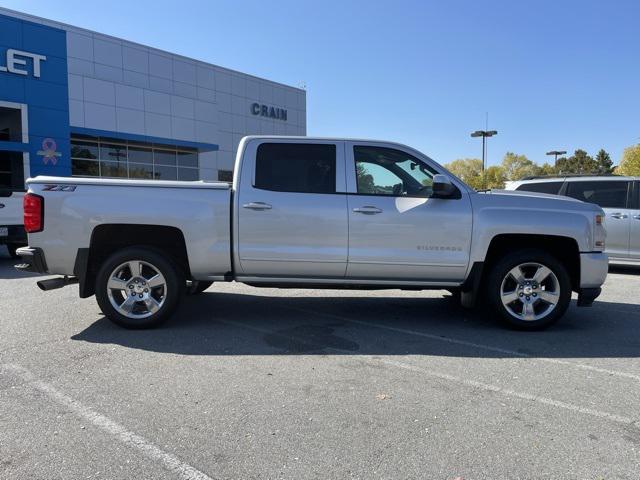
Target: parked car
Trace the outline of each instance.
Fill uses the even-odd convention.
[[[640,263],[640,178],[619,176],[568,176],[564,177],[547,177],[529,178],[519,181],[509,183],[506,188],[512,190],[555,194],[568,196],[579,200],[596,204],[603,208],[605,215],[605,227],[607,231],[606,251],[612,263]]]
[[[6,245],[10,255],[16,259],[16,248],[27,245],[27,235],[23,226],[22,209],[26,178],[25,167],[25,161],[28,165],[28,153],[7,150],[0,150],[0,245]],[[8,109],[0,108],[0,120],[3,124],[0,128],[0,142],[23,141],[22,135],[17,136],[14,130],[15,125],[21,123],[7,118],[1,112]]]
[[[22,224],[23,220],[23,207],[22,207],[24,192],[13,188],[8,188],[4,186],[0,186],[0,245],[6,245],[11,257],[17,258],[16,250],[20,247],[27,245],[27,235]]]
[[[387,142],[327,138],[251,136],[243,138],[239,145],[232,186],[226,183],[44,177],[29,179],[25,202],[24,221],[30,245],[17,251],[26,262],[18,268],[64,276],[38,282],[43,291],[78,282],[80,297],[95,295],[103,313],[114,322],[129,329],[157,326],[174,312],[185,290],[186,281],[199,282],[200,290],[215,282],[236,281],[263,287],[448,289],[459,294],[464,305],[473,306],[479,300],[491,304],[507,323],[521,329],[542,329],[559,319],[569,306],[572,290],[578,292],[578,306],[589,306],[600,293],[608,269],[601,207],[555,196],[500,192],[478,193],[431,159],[408,146]]]

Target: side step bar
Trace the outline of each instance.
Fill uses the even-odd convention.
[[[37,281],[37,285],[40,289],[44,291],[48,291],[61,288],[73,284],[77,284],[79,281],[77,277],[71,277],[65,276],[61,277],[43,280]]]

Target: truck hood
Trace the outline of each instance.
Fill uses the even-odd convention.
[[[582,212],[590,212],[603,213],[602,209],[597,205],[590,203],[583,202],[579,200],[564,196],[534,192],[507,190],[492,190],[487,192],[479,192],[475,195],[473,201],[486,207],[505,208],[513,208],[526,210],[531,209],[560,210]]]

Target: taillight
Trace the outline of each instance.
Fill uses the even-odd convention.
[[[27,233],[34,233],[42,231],[44,227],[44,198],[38,195],[31,193],[27,193],[23,199],[24,221],[24,226]]]

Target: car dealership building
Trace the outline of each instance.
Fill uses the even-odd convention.
[[[306,135],[306,95],[304,90],[277,83],[106,35],[17,12],[0,8],[0,188],[22,188],[25,177],[40,175],[72,175],[184,180],[228,180],[233,167],[235,151],[242,136],[252,134]]]

